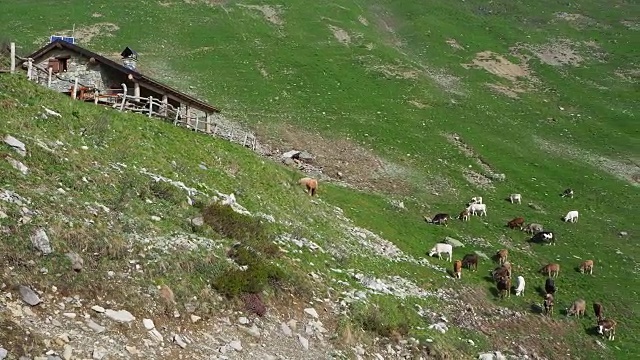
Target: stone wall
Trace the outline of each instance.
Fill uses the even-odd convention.
[[[69,91],[76,78],[78,78],[79,85],[93,87],[95,87],[101,90],[110,87],[120,87],[119,82],[109,79],[108,73],[100,63],[90,64],[89,59],[72,52],[65,50],[52,50],[48,59],[47,57],[35,65],[48,70],[49,63],[49,59],[67,55],[71,57],[67,61],[67,71],[54,74],[52,78],[51,88],[58,92]],[[37,70],[38,82],[46,86],[48,79],[48,75]]]

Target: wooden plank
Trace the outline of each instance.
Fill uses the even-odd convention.
[[[153,97],[151,96],[149,96],[148,101],[148,107],[149,105],[148,113],[148,117],[151,117],[153,112]]]
[[[72,99],[76,99],[76,94],[78,87],[78,78],[75,78],[74,84],[71,96],[72,96]]]
[[[47,87],[50,88],[51,86],[52,78],[52,74],[53,70],[50,66],[48,69],[48,83]]]
[[[11,42],[10,45],[10,54],[11,60],[10,58],[11,64],[11,65],[10,69],[11,73],[15,73],[16,59],[16,53],[15,42]]]

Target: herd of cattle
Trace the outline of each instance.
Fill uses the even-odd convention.
[[[501,249],[493,256],[500,266],[491,271],[491,276],[497,287],[499,298],[510,297],[512,288],[512,267],[508,259],[508,249]],[[554,295],[556,291],[555,281],[560,271],[560,265],[556,263],[550,263],[541,268],[539,272],[547,276],[544,288],[543,305],[545,315],[549,316],[553,315],[554,301]],[[531,242],[547,243],[555,246],[555,237],[552,231],[544,231],[543,225],[532,223],[525,226],[523,217],[518,217],[508,222],[507,227],[514,229],[518,228],[531,234]],[[599,303],[594,303],[593,307],[597,322],[597,330],[600,335],[607,336],[609,340],[614,340],[615,335],[616,321],[603,316],[603,306]],[[487,216],[487,206],[482,201],[482,197],[473,197],[464,210],[459,214],[458,219],[468,222],[471,215]],[[460,279],[462,274],[462,268],[477,270],[479,259],[478,254],[474,253],[465,255],[462,260],[456,260],[453,264],[453,277]],[[448,254],[448,261],[452,262],[453,252],[453,245],[446,243],[438,243],[428,252],[429,257],[436,255],[441,259],[443,254]],[[567,311],[567,315],[585,316],[586,301],[578,298]],[[449,214],[440,213],[430,218],[425,216],[425,220],[429,223],[446,226],[450,218]],[[517,283],[513,288],[516,296],[523,296],[525,288],[525,280],[523,276],[517,276]],[[590,259],[582,262],[579,268],[581,273],[593,274],[594,261]],[[567,213],[563,220],[574,223],[578,221],[579,213],[574,210]],[[521,204],[522,198],[521,194],[511,194],[508,201]],[[560,196],[573,198],[575,192],[571,189],[566,189]]]

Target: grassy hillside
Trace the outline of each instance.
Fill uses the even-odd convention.
[[[118,4],[70,1],[33,6],[33,1],[13,1],[0,16],[0,31],[17,41],[22,53],[30,52],[46,42],[48,35],[75,27],[81,45],[110,55],[129,45],[140,53],[140,67],[147,73],[186,90],[190,85],[198,95],[221,107],[225,114],[252,127],[273,145],[310,149],[331,176],[338,170],[353,184],[373,184],[365,193],[323,183],[321,210],[289,188],[296,175],[227,144],[138,118],[126,118],[64,101],[65,123],[27,121],[40,103],[63,101],[33,89],[27,98],[16,91],[26,85],[8,80],[2,85],[15,90],[10,96],[32,106],[6,113],[7,132],[35,138],[38,133],[81,143],[76,131],[108,115],[113,133],[105,138],[110,150],[78,154],[73,166],[43,160],[48,166],[37,181],[23,185],[26,190],[38,188],[55,176],[69,189],[82,177],[75,173],[93,161],[131,163],[195,185],[201,183],[225,193],[236,191],[247,209],[283,217],[295,229],[273,229],[273,233],[298,232],[326,247],[344,234],[334,223],[332,206],[339,206],[355,224],[380,235],[414,258],[424,257],[425,250],[448,235],[468,244],[454,253],[455,258],[476,249],[489,253],[508,247],[517,273],[526,276],[528,295],[498,302],[523,313],[542,300],[533,290],[545,282],[535,271],[552,260],[562,264],[556,308],[562,309],[578,298],[605,303],[606,314],[620,322],[616,342],[600,349],[589,332],[594,318],[546,321],[530,314],[520,327],[503,324],[518,339],[532,332],[553,334],[552,346],[536,343],[537,350],[553,359],[568,347],[575,358],[630,358],[640,352],[633,339],[640,334],[638,280],[637,210],[640,169],[640,136],[637,124],[639,87],[640,5],[633,2],[562,4],[556,2],[470,1],[377,1],[338,3],[292,1],[282,4],[193,1],[173,1]],[[480,275],[495,266],[484,261],[478,274],[465,273],[456,286],[425,266],[372,259],[354,252],[339,259],[313,252],[311,263],[329,262],[325,276],[333,277],[330,267],[359,269],[377,276],[394,275],[405,276],[426,289],[454,287],[463,301],[478,301],[477,307],[494,306],[493,285]],[[454,223],[448,228],[436,228],[421,221],[422,215],[438,212],[458,213],[473,195],[482,195],[488,206],[488,219]],[[504,223],[518,215],[554,230],[558,238],[558,246],[529,246],[523,233],[505,230]],[[495,328],[469,334],[446,333],[438,344],[445,350],[460,349],[469,355],[481,350],[466,344],[464,338],[506,349],[515,345],[499,341]],[[410,322],[413,335],[436,338],[417,318],[393,317],[395,297],[379,296],[382,312],[397,322]],[[176,230],[195,209],[186,207],[181,218],[155,223],[144,220],[139,232]],[[173,205],[151,209],[142,203],[129,209],[132,220],[167,212]],[[594,276],[583,276],[572,269],[588,257],[596,261]],[[564,224],[559,218],[571,210],[580,210],[579,224]],[[21,183],[5,163],[2,182],[17,187]],[[523,193],[523,205],[512,205],[504,200],[512,192]],[[576,190],[575,199],[561,199],[558,194],[569,186]],[[289,266],[302,272],[317,270],[304,261]],[[406,212],[389,205],[389,198],[405,201]],[[92,201],[101,200],[101,192],[78,192]],[[300,221],[319,211],[327,215]],[[131,151],[132,143],[149,144]],[[449,267],[448,263],[435,259],[430,262]],[[211,171],[201,173],[200,161]],[[494,174],[506,174],[503,182]]]

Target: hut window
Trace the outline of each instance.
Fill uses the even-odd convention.
[[[52,68],[52,73],[59,73],[68,71],[68,62],[69,58],[70,57],[66,56],[65,57],[61,57],[49,59],[49,62],[48,66]]]

